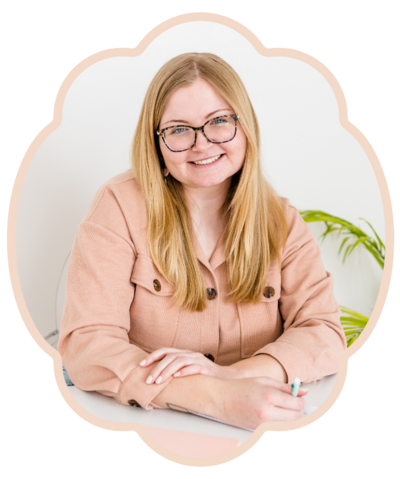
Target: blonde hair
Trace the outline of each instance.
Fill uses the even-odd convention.
[[[185,53],[173,58],[161,67],[150,84],[144,99],[132,146],[131,165],[133,174],[143,191],[147,209],[147,233],[150,255],[156,267],[175,288],[173,302],[176,307],[183,305],[187,310],[202,311],[207,307],[206,287],[192,241],[193,230],[191,216],[186,203],[182,184],[170,175],[166,186],[163,174],[164,164],[156,132],[168,99],[176,89],[190,85],[200,78],[206,80],[240,117],[240,122],[246,136],[246,152],[243,167],[231,179],[231,184],[222,211],[228,217],[225,239],[225,252],[230,302],[257,302],[261,301],[267,273],[272,259],[277,256],[281,268],[280,248],[286,243],[288,231],[286,217],[276,192],[263,176],[259,154],[260,143],[258,122],[252,105],[242,81],[232,67],[219,57],[209,53]]]

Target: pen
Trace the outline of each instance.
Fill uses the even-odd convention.
[[[295,377],[294,382],[291,386],[291,393],[293,397],[297,397],[300,385],[300,379]]]

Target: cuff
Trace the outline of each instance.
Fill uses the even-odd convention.
[[[135,406],[139,405],[146,410],[150,410],[154,408],[165,409],[153,403],[152,401],[170,382],[173,378],[172,376],[166,380],[166,381],[159,385],[154,383],[149,385],[145,382],[149,374],[150,369],[138,366],[130,373],[122,384],[119,393],[118,402],[123,405],[128,405]],[[143,354],[143,359],[148,356],[148,353]],[[138,360],[141,361],[142,357]]]
[[[288,379],[288,384],[289,382],[289,374],[286,367],[283,365],[281,361],[271,354],[270,353],[259,350],[252,355],[252,357],[263,354],[271,357],[277,361],[285,372]]]
[[[283,352],[281,348],[275,343],[270,343],[257,351],[252,355],[253,357],[263,353],[272,357],[279,362],[285,371],[287,375],[287,380],[288,384],[292,384],[294,381],[294,379],[298,377],[302,383],[307,381],[307,376],[301,376],[300,372],[296,371],[296,356],[290,357],[290,352],[288,353],[287,351]]]

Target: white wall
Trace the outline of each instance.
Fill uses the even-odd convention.
[[[206,51],[218,54],[235,68],[244,82],[258,116],[262,133],[262,155],[265,174],[281,195],[287,197],[299,209],[320,209],[355,223],[368,233],[372,233],[358,217],[367,218],[385,243],[384,213],[378,185],[370,162],[359,144],[339,123],[336,99],[328,83],[320,73],[301,61],[282,57],[270,58],[261,56],[248,41],[230,28],[213,23],[195,22],[178,26],[159,36],[141,56],[113,58],[99,62],[83,72],[72,85],[65,101],[62,124],[41,146],[33,159],[25,179],[18,210],[17,231],[17,256],[20,281],[28,309],[41,334],[45,336],[55,330],[61,314],[65,289],[65,273],[75,231],[98,187],[109,178],[129,168],[129,149],[143,98],[149,82],[161,65],[175,55],[190,51]],[[343,266],[337,253],[340,243],[338,239],[328,237],[321,247],[325,266],[334,276],[335,295],[339,303],[367,315],[371,313],[379,290],[382,272],[365,250],[356,249]],[[316,238],[324,231],[324,224],[310,224]]]

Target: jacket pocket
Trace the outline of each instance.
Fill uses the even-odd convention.
[[[143,255],[138,255],[135,261],[131,277],[131,282],[135,284],[135,294],[130,309],[130,330],[129,334],[130,342],[149,352],[153,351],[162,347],[171,347],[175,335],[179,320],[180,308],[175,308],[172,303],[172,298],[174,291],[174,287],[159,273],[150,257]]]
[[[268,272],[265,283],[264,290],[264,294],[260,303],[238,304],[238,309],[241,334],[241,358],[247,358],[266,345],[276,340],[283,333],[282,321],[278,305],[281,294],[281,271],[278,269],[273,269]]]

